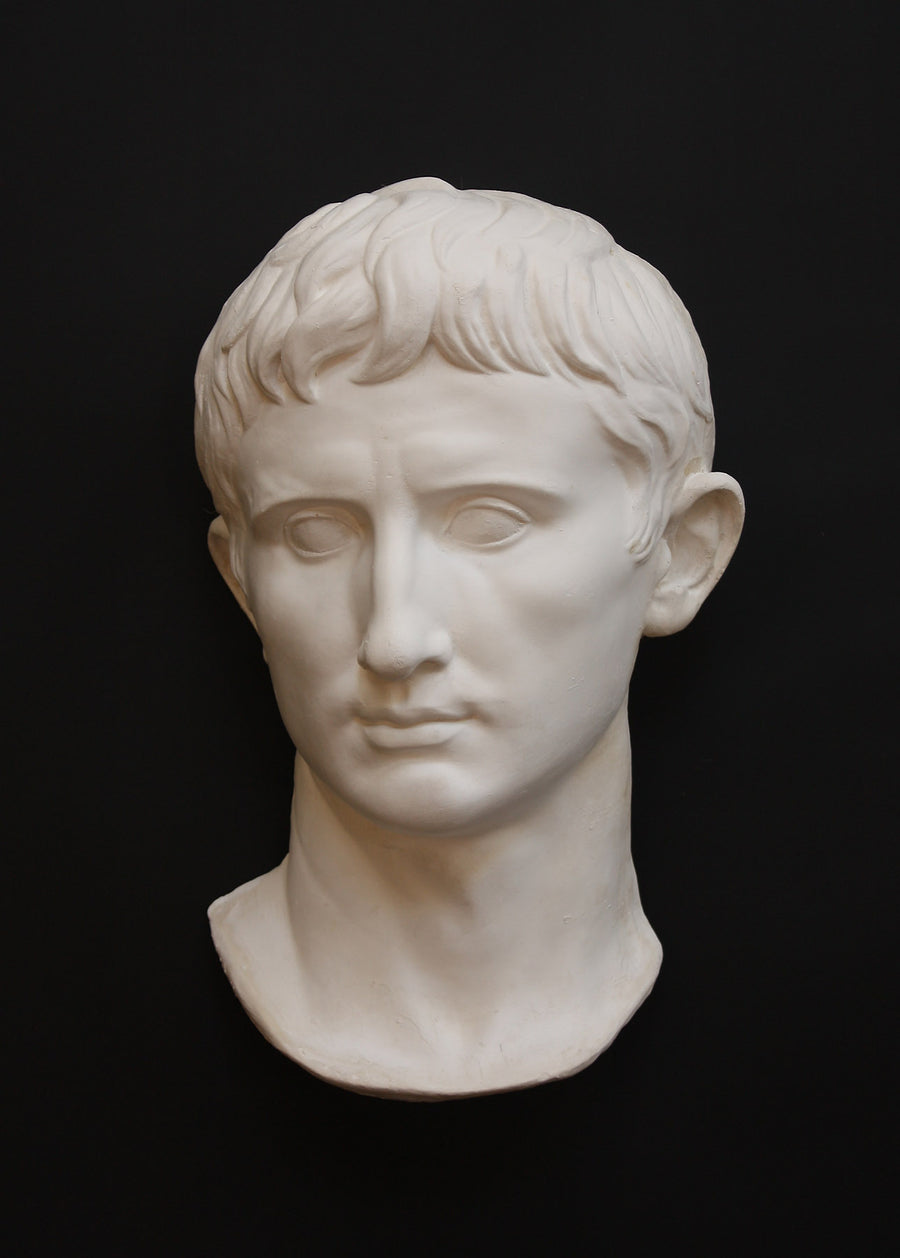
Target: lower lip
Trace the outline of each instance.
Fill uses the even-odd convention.
[[[463,722],[458,720],[425,722],[405,727],[400,727],[384,723],[367,724],[363,726],[364,735],[370,744],[382,750],[402,750],[433,747],[442,745],[450,741],[460,730]]]

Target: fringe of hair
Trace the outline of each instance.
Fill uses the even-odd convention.
[[[320,209],[289,231],[226,303],[201,352],[196,373],[196,441],[199,464],[218,509],[230,519],[239,516],[233,457],[238,440],[254,419],[260,400],[315,402],[319,373],[338,360],[348,360],[352,380],[365,385],[402,376],[431,345],[456,368],[476,372],[514,371],[597,382],[627,404],[605,407],[598,392],[597,419],[639,495],[639,522],[629,547],[638,559],[646,558],[665,526],[671,501],[686,470],[711,466],[715,429],[705,356],[688,312],[661,273],[618,245],[603,227],[585,216],[514,193],[457,190],[437,179],[414,179]]]

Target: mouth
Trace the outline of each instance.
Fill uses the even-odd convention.
[[[362,725],[383,725],[404,729],[427,724],[450,723],[467,719],[469,714],[461,709],[411,708],[385,708],[359,709],[356,714]]]
[[[456,736],[469,718],[469,714],[460,710],[418,709],[385,709],[362,710],[357,713],[357,718],[362,726],[365,738],[371,745],[384,750],[394,750],[435,747],[446,743]]]

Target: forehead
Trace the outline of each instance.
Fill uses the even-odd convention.
[[[615,462],[612,449],[603,433],[602,410],[621,405],[621,399],[604,386],[520,373],[475,373],[452,367],[435,354],[398,378],[375,384],[355,384],[346,370],[337,367],[323,374],[316,402],[264,403],[241,441],[238,453],[238,484],[251,515],[268,500],[302,492],[351,497],[364,492],[376,476],[401,478],[410,488],[424,491],[469,484],[524,479],[563,495],[577,482],[598,477]]]

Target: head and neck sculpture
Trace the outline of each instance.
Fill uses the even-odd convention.
[[[744,516],[740,489],[729,476],[712,472],[713,416],[703,352],[686,310],[662,276],[582,215],[511,193],[459,191],[436,179],[416,179],[321,209],[289,231],[226,304],[200,356],[197,378],[197,455],[220,514],[209,531],[213,558],[262,640],[282,718],[297,750],[289,855],[278,868],[216,901],[209,909],[214,939],[227,974],[251,1017],[274,1045],[315,1073],[354,1090],[405,1098],[465,1095],[517,1088],[569,1075],[595,1060],[647,995],[659,969],[661,949],[642,911],[630,851],[629,681],[641,636],[673,633],[688,624],[732,557]]]

